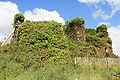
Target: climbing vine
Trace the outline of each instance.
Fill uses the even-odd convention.
[[[84,32],[84,23],[85,21],[81,18],[75,18],[71,20],[66,24],[67,27],[65,32],[68,36],[69,38],[73,40],[77,40],[77,36],[76,32],[77,28],[79,28],[83,30],[82,32]],[[79,32],[80,32],[80,31],[79,30]]]

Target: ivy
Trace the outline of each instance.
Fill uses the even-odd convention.
[[[16,28],[20,23],[24,22],[25,17],[21,14],[16,14],[14,18],[14,28]]]
[[[37,62],[55,62],[59,61],[63,62],[75,57],[98,57],[102,55],[98,54],[99,52],[98,48],[103,47],[110,49],[112,49],[112,40],[108,37],[107,26],[105,25],[101,25],[99,26],[95,29],[85,29],[84,25],[85,21],[81,18],[75,18],[69,21],[64,25],[61,24],[54,21],[38,21],[34,22],[28,21],[24,21],[24,16],[21,14],[16,14],[14,20],[15,36],[15,40],[7,46],[9,48],[11,52],[18,51],[22,51],[22,54],[28,56],[30,60]],[[7,48],[3,51],[8,52],[9,52],[9,50]],[[29,59],[27,57],[25,58]],[[18,25],[19,23],[19,27]],[[103,54],[102,56],[104,56]],[[15,44],[12,44],[13,43]],[[14,48],[16,49],[13,49]]]
[[[84,28],[85,30],[84,25],[85,21],[81,18],[75,18],[71,20],[67,23],[66,24],[66,28],[65,33],[68,35],[69,39],[76,40],[77,40],[77,34],[76,31],[78,27],[80,29],[83,30],[82,33],[83,31],[83,35],[84,34]],[[83,36],[81,37],[84,38]]]

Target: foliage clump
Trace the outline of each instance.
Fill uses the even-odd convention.
[[[108,37],[107,26],[102,24],[103,25],[98,26],[95,31],[95,29],[86,29],[86,40],[87,42],[91,42],[96,46],[98,47],[102,45],[111,44],[112,43],[112,40]],[[111,46],[112,46],[113,45],[111,45]]]
[[[85,22],[82,18],[75,18],[73,19],[68,22],[68,26],[71,27],[79,27],[77,26],[85,27],[83,26]]]
[[[59,61],[59,59],[67,59],[69,51],[68,53],[68,51],[67,46],[68,48],[67,44],[67,40],[65,36],[64,37],[64,33],[62,27],[61,27],[62,25],[58,23],[53,21],[49,22],[31,22],[27,21],[23,23],[16,29],[16,41],[18,44],[20,48],[24,48],[26,50],[34,51],[38,53],[39,54],[39,58],[44,61],[48,60],[49,61],[57,61],[55,60]],[[34,54],[36,54],[35,52]]]
[[[98,33],[98,37],[102,37],[100,38],[104,37],[108,37],[107,26],[103,24],[99,26],[96,28],[96,33]]]
[[[84,29],[85,29],[84,26],[85,21],[81,18],[75,18],[71,20],[66,24],[67,29],[66,27],[65,33],[68,35],[69,39],[79,41],[84,41],[85,40]]]
[[[107,57],[115,57],[115,55],[113,55],[112,46],[112,42],[111,38],[109,38],[107,30],[107,26],[103,24],[101,25],[100,25],[95,29],[87,29],[85,30],[86,34],[86,42],[90,43],[88,44],[94,45],[99,53],[100,54],[102,54],[102,58],[104,56],[105,58],[107,54]]]
[[[104,52],[103,52],[101,53],[105,54],[109,54],[107,53],[105,53],[106,50],[104,49],[108,49],[110,52],[112,48],[112,42],[110,38],[108,36],[107,30],[107,26],[103,25],[101,25],[95,29],[85,29],[84,25],[85,21],[81,18],[75,18],[66,23],[64,26],[61,24],[54,21],[39,21],[35,22],[27,21],[24,22],[24,16],[21,14],[16,14],[14,20],[14,24],[16,27],[14,26],[15,30],[15,34],[14,32],[15,37],[14,41],[13,41],[2,51],[7,52],[21,52],[18,54],[23,54],[26,60],[31,60],[34,62],[63,62],[63,63],[67,61],[69,62],[72,57],[72,59],[75,57],[101,57],[99,49],[103,47]],[[18,28],[17,24],[20,23]],[[102,55],[102,57],[105,57],[105,55]]]
[[[16,14],[14,17],[14,28],[15,28],[19,25],[24,22],[25,17],[21,14]]]
[[[101,25],[99,26],[95,29],[85,29],[84,24],[85,21],[81,18],[74,18],[64,25],[61,24],[54,21],[40,21],[36,22],[26,21],[24,23],[24,16],[21,14],[16,14],[14,20],[14,26],[15,30],[14,34],[15,38],[11,43],[4,46],[0,47],[0,80],[11,80],[13,76],[13,79],[19,79],[24,80],[18,75],[24,74],[28,71],[32,71],[33,72],[38,71],[38,73],[32,73],[35,75],[33,76],[36,80],[40,79],[44,80],[48,79],[49,80],[54,78],[56,80],[60,79],[61,80],[68,79],[68,77],[70,77],[74,74],[81,74],[80,72],[83,70],[82,74],[83,72],[89,73],[92,71],[88,72],[85,72],[90,70],[90,66],[85,67],[85,65],[82,69],[81,67],[73,64],[72,65],[70,64],[74,61],[75,57],[117,57],[113,54],[112,49],[112,41],[108,36],[107,30],[107,26],[105,25]],[[57,68],[53,66],[48,66],[44,66],[49,64],[51,63],[57,64]],[[93,60],[93,67],[91,70],[99,69],[95,65]],[[65,66],[59,66],[64,63],[65,63]],[[27,76],[30,80],[30,76],[31,74]],[[86,63],[89,64],[89,63],[90,62]],[[43,71],[43,73],[40,72]],[[44,76],[45,74],[46,78]],[[84,69],[87,68],[89,69]],[[39,69],[40,71],[37,70]],[[38,76],[37,78],[35,77]]]

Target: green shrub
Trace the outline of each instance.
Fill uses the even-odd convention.
[[[81,18],[75,18],[73,19],[68,22],[68,26],[71,27],[75,27],[79,26],[83,27],[80,25],[84,25],[85,21]]]
[[[25,17],[21,14],[16,14],[14,18],[14,28],[16,28],[18,24],[22,23],[23,22],[24,22]]]
[[[96,31],[97,33],[102,32],[107,32],[107,26],[103,24],[99,26],[96,28]]]
[[[107,37],[106,40],[106,41],[108,44],[112,44],[112,42],[111,38]]]
[[[107,26],[103,24],[99,26],[96,28],[96,33],[100,33],[99,36],[102,37],[108,37]]]

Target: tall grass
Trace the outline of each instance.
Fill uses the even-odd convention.
[[[40,63],[39,63],[32,65],[30,65],[30,61],[21,61],[19,60],[23,59],[24,59],[24,56],[21,56],[21,58],[21,59],[17,59],[20,58],[20,56],[16,57],[18,56],[14,54],[9,54],[9,55],[6,53],[0,55],[0,80],[120,80],[120,79],[114,76],[114,74],[116,74],[120,73],[120,64],[116,64],[119,63],[119,60],[113,60],[111,59],[112,62],[110,63],[111,62],[106,63],[103,59],[103,63],[101,59],[97,60],[88,58],[86,59],[77,59],[79,60],[75,63],[77,64],[50,64],[42,65],[42,67]],[[110,67],[106,66],[107,63],[108,65],[109,63],[111,64]],[[118,61],[117,63],[113,61]],[[105,62],[106,64],[104,64]]]
[[[34,71],[35,70],[30,70],[23,73],[24,74],[18,75],[16,78],[10,79],[7,80],[120,80],[119,78],[113,76],[113,74],[114,74],[120,71],[120,68],[114,69],[96,68],[98,67],[90,68],[87,66],[70,65],[69,65],[51,65],[42,67],[41,68]]]
[[[62,65],[59,64],[55,65],[48,65],[41,67],[40,68],[35,70],[31,69],[28,70],[14,78],[7,78],[7,80],[120,80],[120,79],[114,76],[114,74],[120,73],[120,68],[119,66],[115,68],[106,68],[104,65],[103,67],[95,66],[95,65],[91,67],[90,66],[85,64],[86,65],[82,64],[84,65],[74,64],[66,64]]]

